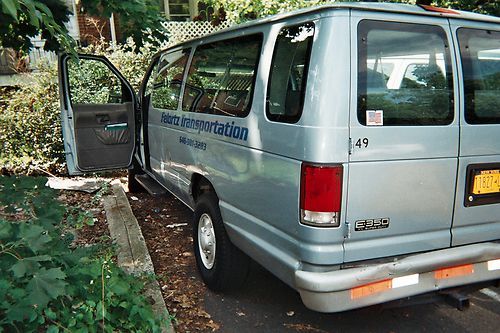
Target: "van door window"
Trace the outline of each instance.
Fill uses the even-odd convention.
[[[454,118],[453,107],[453,86],[450,62],[449,46],[444,29],[437,26],[364,20],[359,23],[358,32],[358,121],[365,126],[442,125],[450,124]]]
[[[69,59],[67,63],[71,105],[84,104],[118,104],[130,101],[132,98],[127,90],[122,89],[122,85],[117,75],[113,73],[107,65],[98,59],[84,59],[80,61]]]
[[[462,62],[462,67],[464,80],[465,98],[465,118],[468,123],[473,124],[485,124],[492,123],[496,124],[500,123],[500,110],[498,107],[500,104],[500,32],[496,31],[462,28],[458,30],[458,37]]]
[[[159,62],[157,74],[154,83],[153,87],[152,104],[154,108],[164,109],[177,110],[185,67],[190,53],[190,49],[186,49],[173,52],[162,55]]]
[[[302,111],[307,76],[312,43],[315,29],[313,23],[309,22],[302,24],[284,28],[280,32],[276,40],[269,79],[267,95],[266,112],[268,119],[275,121],[292,123],[297,122],[300,118]]]
[[[249,113],[262,42],[262,34],[231,39],[200,46],[196,50],[190,67],[182,104],[182,109],[185,111],[206,113],[240,117],[244,117]]]

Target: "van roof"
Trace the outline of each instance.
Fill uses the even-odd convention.
[[[270,23],[305,14],[325,11],[335,9],[351,9],[373,11],[403,13],[408,14],[441,17],[487,22],[500,24],[500,18],[493,16],[480,14],[452,9],[448,9],[436,7],[392,3],[354,2],[353,3],[345,2],[341,3],[331,3],[297,10],[250,21],[245,23],[232,26],[207,35],[174,45],[169,49],[204,38],[215,35],[223,34],[231,31],[235,31],[258,25]],[[434,12],[432,9],[436,9]]]
[[[293,17],[310,13],[314,13],[336,9],[352,9],[372,11],[402,13],[409,14],[451,18],[486,22],[500,24],[500,18],[498,17],[465,11],[428,6],[424,6],[393,3],[354,2],[343,2],[339,3],[334,3],[326,4],[300,9],[285,13],[270,16],[235,25],[206,35],[188,40],[171,46],[166,49],[167,50],[175,49],[200,40],[210,36],[216,36],[258,25],[267,24]],[[156,55],[160,54],[166,50],[162,50]],[[436,12],[428,9],[437,9]]]
[[[355,2],[334,2],[336,3],[325,4],[293,11],[247,22],[243,24],[235,26],[234,28],[237,28],[272,22],[299,15],[332,9],[351,9],[401,13],[432,16],[445,17],[470,20],[491,22],[500,24],[500,18],[493,16],[458,10],[429,6],[424,6],[394,3]],[[432,9],[436,9],[436,11],[432,11]],[[232,27],[227,29],[229,31]]]

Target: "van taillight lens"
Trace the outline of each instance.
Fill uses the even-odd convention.
[[[343,170],[341,165],[333,166],[327,166],[303,164],[301,172],[301,200],[300,204],[301,212],[301,222],[308,225],[338,227],[339,226],[342,195],[342,190]]]

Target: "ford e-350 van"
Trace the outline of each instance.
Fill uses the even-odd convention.
[[[129,188],[136,191],[140,185],[157,194],[167,188],[194,211],[193,238],[197,264],[203,280],[213,290],[223,290],[244,281],[250,257],[299,292],[306,307],[323,312],[340,311],[456,287],[500,280],[500,18],[444,9],[391,4],[333,4],[271,17],[234,27],[168,48],[154,57],[138,94],[112,64],[102,57],[81,54],[79,63],[66,56],[59,58],[62,118],[68,169],[73,174],[129,167]]]

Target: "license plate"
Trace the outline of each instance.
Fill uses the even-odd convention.
[[[474,182],[473,189],[472,193],[477,195],[484,194],[496,193],[500,193],[500,169],[494,170],[481,170],[478,174],[474,175]]]

